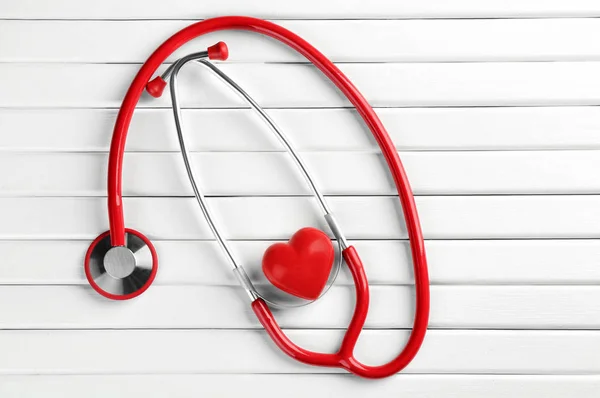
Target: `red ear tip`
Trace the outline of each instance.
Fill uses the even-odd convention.
[[[227,45],[224,42],[220,41],[207,49],[209,59],[214,60],[226,60],[228,57],[229,53]]]
[[[152,96],[156,98],[162,97],[161,96],[167,83],[159,76],[156,77],[156,78],[148,82],[146,86],[146,91]]]

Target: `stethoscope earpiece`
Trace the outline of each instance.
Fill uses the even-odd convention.
[[[207,52],[209,60],[219,60],[224,61],[228,59],[229,55],[229,51],[227,46],[225,42],[221,41],[207,48]]]
[[[126,246],[112,246],[109,231],[102,234],[93,241],[88,250],[85,259],[84,268],[86,277],[91,286],[102,296],[115,300],[126,300],[139,296],[151,285],[156,275],[158,266],[158,259],[155,249],[150,241],[142,234],[134,230],[126,229],[125,238]]]
[[[146,90],[152,97],[157,98],[161,97],[167,84],[166,80],[171,74],[177,63],[185,63],[185,58],[179,60],[173,64],[162,74],[149,81],[145,86]],[[211,60],[219,60],[226,61],[229,55],[227,44],[221,41],[209,47],[205,51],[197,54],[199,59],[202,58],[207,58]]]

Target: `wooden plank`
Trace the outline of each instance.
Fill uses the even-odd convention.
[[[598,238],[600,227],[595,220],[600,216],[600,195],[577,196],[471,196],[417,197],[417,204],[425,237],[429,239],[482,239],[579,238]],[[0,198],[0,239],[92,239],[107,229],[106,200],[102,198]],[[209,198],[209,206],[213,209],[226,237],[232,239],[252,240],[288,239],[300,227],[313,226],[327,230],[324,220],[317,210],[316,203],[309,197],[237,197],[233,198]],[[124,198],[126,226],[144,232],[150,239],[213,239],[206,223],[193,198]],[[330,197],[329,202],[347,237],[351,239],[397,239],[406,237],[398,199],[394,197]]]
[[[574,240],[531,240],[427,241],[426,245],[430,278],[432,285],[514,285],[533,284],[537,285],[600,284],[600,269],[597,265],[597,260],[600,256],[600,240]],[[10,284],[25,285],[36,284],[87,285],[82,268],[84,256],[90,242],[84,241],[0,241],[0,251],[3,255],[3,260],[0,264],[0,285]],[[212,241],[157,241],[153,242],[158,253],[160,268],[155,285],[208,285],[237,286],[216,243]],[[360,253],[371,285],[393,284],[398,285],[412,284],[412,265],[407,241],[350,241]],[[237,259],[260,285],[267,281],[260,270],[262,255],[272,241],[233,241],[231,245]],[[352,283],[350,275],[343,269],[335,284],[348,285]],[[205,273],[205,268],[213,270]]]
[[[600,60],[600,44],[590,38],[600,36],[600,21],[596,19],[565,19],[433,20],[389,20],[375,21],[355,20],[333,21],[274,21],[298,34],[315,46],[332,60],[338,62],[403,62],[502,61],[559,61]],[[96,63],[143,62],[161,42],[191,22],[185,21],[38,21],[9,20],[0,24],[0,62],[63,62]],[[201,51],[218,40],[226,41],[230,50],[230,62],[307,62],[303,57],[273,40],[268,40],[259,35],[238,31],[227,31],[204,36],[186,45],[168,59],[172,61],[191,52]]]
[[[315,0],[309,0],[295,4],[286,4],[273,0],[264,0],[256,1],[251,4],[241,0],[225,0],[218,3],[207,3],[200,7],[192,0],[180,0],[169,3],[169,8],[157,0],[147,1],[137,0],[125,2],[114,0],[107,0],[99,4],[85,5],[75,0],[67,0],[44,2],[36,0],[24,0],[20,1],[4,2],[0,6],[0,18],[31,19],[195,19],[225,15],[251,15],[264,18],[298,18],[303,19],[324,18],[329,19],[362,18],[386,19],[395,18],[472,18],[529,17],[600,16],[600,7],[595,0],[574,0],[567,2],[559,0],[491,0],[483,2],[475,0],[455,0],[450,3],[443,0],[431,0],[392,2],[384,0],[375,0],[368,3],[358,0],[336,0],[324,2]]]
[[[238,329],[261,328],[260,324],[253,314],[242,289],[237,287],[154,286],[137,299],[122,303],[104,299],[89,287],[69,286],[0,286],[0,309],[4,315],[0,321],[1,329],[196,329]],[[600,286],[432,286],[431,291],[431,307],[429,329],[600,329],[600,315],[597,310],[597,304],[600,299]],[[349,324],[354,306],[354,288],[335,286],[322,299],[309,306],[276,311],[277,320],[284,328],[303,329],[343,329]],[[371,305],[365,327],[369,329],[388,329],[411,328],[414,316],[414,294],[412,286],[372,286],[371,291]],[[260,286],[258,290],[275,300],[280,295],[267,286]],[[214,270],[203,268],[208,273]],[[232,273],[230,279],[232,284],[234,277]]]
[[[98,330],[94,331],[0,331],[0,374],[61,374],[234,373],[339,373],[336,369],[312,367],[293,361],[278,350],[262,331],[204,330],[166,330],[162,331]],[[600,333],[591,331],[440,331],[433,330],[428,333],[418,356],[403,372],[408,373],[465,374],[598,374],[600,370],[599,356]],[[383,330],[379,331],[365,331],[356,350],[356,356],[367,363],[375,365],[393,358],[403,345],[408,335],[406,331]],[[344,331],[289,330],[288,334],[293,341],[309,349],[333,352],[341,340]]]
[[[413,398],[431,398],[446,397],[477,398],[483,396],[490,398],[503,398],[520,394],[550,398],[566,397],[572,395],[581,398],[595,398],[600,387],[600,377],[593,375],[546,376],[524,375],[424,375],[402,374],[377,382],[376,387],[371,383],[362,381],[350,375],[305,374],[301,375],[228,375],[222,374],[200,375],[39,375],[0,376],[0,394],[5,398],[17,398],[42,395],[48,398],[97,397],[129,398],[133,392],[148,398],[157,398],[170,395],[185,398],[197,397],[199,390],[210,396],[227,395],[243,395],[250,398],[260,398],[273,391],[284,391],[287,398],[320,397],[329,397],[332,390],[348,398],[362,397],[372,394],[375,388],[378,394],[397,395],[409,395]]]
[[[600,62],[526,62],[516,63],[343,64],[339,67],[360,88],[373,107],[475,106],[600,105]],[[32,107],[119,107],[124,94],[139,65],[101,64],[17,64],[0,64],[0,106],[9,108]],[[224,64],[220,67],[242,86],[265,108],[285,108],[289,107],[312,108],[349,106],[348,102],[310,66],[298,64]],[[186,107],[228,108],[245,106],[242,100],[215,77],[195,64],[183,70],[179,78],[182,104]],[[142,107],[165,107],[171,104],[167,94],[159,99],[150,98],[147,94],[138,104]]]
[[[400,154],[416,195],[524,194],[600,194],[600,180],[587,170],[600,169],[600,150],[577,151],[454,152],[409,152]],[[15,171],[0,174],[0,196],[106,196],[107,155],[90,153],[6,153],[0,159],[0,169]],[[311,191],[290,155],[283,153],[211,152],[191,155],[191,160],[201,188],[207,196],[312,195]],[[303,158],[321,190],[328,195],[393,195],[397,191],[381,155],[359,152],[309,152],[303,154]],[[124,196],[194,196],[180,155],[173,153],[134,153],[125,155],[124,170]]]
[[[600,107],[544,107],[438,108],[380,108],[376,109],[398,149],[403,151],[486,150],[600,149]],[[109,109],[0,109],[0,131],[10,132],[0,135],[0,151],[108,151],[117,111]],[[349,150],[372,151],[379,149],[352,109],[270,109],[270,114],[298,149],[308,151],[342,151]],[[183,110],[187,131],[200,133],[186,133],[187,147],[192,151],[283,151],[282,147],[276,138],[250,110],[240,109],[196,110]],[[134,115],[127,140],[127,151],[179,151],[171,109],[138,109]]]

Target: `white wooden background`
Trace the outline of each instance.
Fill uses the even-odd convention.
[[[171,1],[145,0],[1,0],[0,11],[0,397],[81,397],[311,396],[504,397],[597,397],[600,389],[600,75],[600,4],[599,0],[308,0],[293,2],[270,0]],[[196,20],[224,14],[245,14],[271,19],[303,36],[339,64],[377,110],[397,144],[416,194],[429,254],[432,301],[430,330],[418,357],[402,374],[380,381],[364,381],[336,371],[299,365],[279,352],[265,336],[228,271],[191,196],[178,153],[168,100],[142,99],[129,134],[124,179],[127,225],[145,232],[156,244],[161,266],[155,285],[140,298],[127,302],[108,302],[86,285],[81,262],[90,241],[107,228],[105,189],[107,150],[117,109],[134,74],[151,51],[172,33]],[[259,100],[302,150],[350,238],[363,255],[374,296],[366,330],[357,349],[360,358],[373,365],[395,356],[406,339],[413,315],[412,275],[404,225],[391,183],[373,140],[341,95],[297,55],[272,40],[248,33],[222,32],[192,42],[179,55],[223,39],[230,45],[231,59],[221,67]],[[203,69],[190,67],[182,72],[182,89],[195,161],[205,189],[239,255],[260,284],[260,253],[274,240],[285,240],[299,226],[323,224],[300,176],[273,137],[233,95]],[[334,350],[354,308],[349,275],[343,274],[328,296],[313,307],[276,314],[293,340],[313,349]]]

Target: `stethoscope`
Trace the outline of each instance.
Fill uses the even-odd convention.
[[[110,230],[102,234],[92,242],[85,257],[85,273],[90,284],[98,293],[110,299],[121,300],[131,299],[143,293],[152,283],[157,273],[158,257],[150,240],[139,232],[124,227],[122,195],[122,169],[127,131],[138,100],[145,89],[154,97],[160,97],[169,79],[175,124],[185,168],[199,206],[241,286],[245,289],[255,315],[277,346],[289,356],[301,362],[312,365],[343,368],[359,376],[371,378],[387,377],[403,369],[417,354],[426,333],[429,313],[429,285],[424,243],[413,194],[396,149],[380,120],[362,95],[341,71],[312,45],[293,33],[271,22],[249,17],[232,16],[215,18],[196,23],[176,33],[159,47],[140,69],[126,94],[117,118],[110,149],[108,175],[108,206]],[[413,329],[405,348],[395,359],[382,366],[366,366],[354,358],[353,351],[366,319],[369,303],[369,288],[363,265],[355,248],[348,243],[327,202],[301,158],[285,135],[263,109],[238,85],[208,60],[225,60],[228,56],[227,46],[222,41],[204,51],[188,55],[174,62],[162,75],[150,80],[157,69],[174,51],[190,40],[207,33],[228,29],[249,30],[269,36],[286,44],[307,58],[339,88],[356,108],[376,139],[385,158],[397,188],[407,227],[414,267],[416,294],[416,309]],[[262,265],[267,279],[280,289],[303,300],[300,304],[283,304],[269,300],[255,288],[243,267],[236,260],[227,242],[223,237],[197,184],[184,138],[180,104],[177,88],[177,77],[182,67],[192,61],[207,68],[240,95],[278,137],[304,176],[342,253],[336,263],[334,246],[327,234],[315,228],[303,228],[296,232],[287,243],[276,243],[266,250]],[[337,353],[319,353],[300,348],[288,338],[277,323],[269,306],[286,307],[309,304],[322,297],[335,279],[343,259],[349,267],[356,288],[356,306],[349,326]]]

